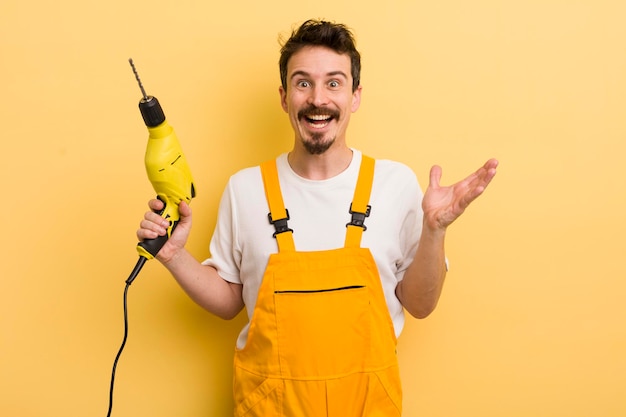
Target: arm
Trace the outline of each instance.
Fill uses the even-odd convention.
[[[435,309],[441,293],[446,274],[444,242],[448,226],[454,222],[476,198],[482,194],[495,175],[498,162],[492,158],[475,172],[463,180],[449,187],[439,186],[442,172],[440,167],[434,166],[430,172],[430,182],[423,199],[422,206],[424,213],[423,228],[418,248],[413,261],[406,271],[403,279],[396,288],[396,294],[401,303],[410,314],[418,318],[425,318]]]
[[[191,208],[183,200],[179,207],[181,218],[171,237],[159,252],[156,257],[169,271],[192,300],[208,311],[224,319],[234,318],[243,309],[242,285],[231,283],[221,278],[215,268],[201,264],[184,248],[190,231],[192,218]],[[163,203],[157,199],[149,201],[149,207],[153,210],[146,213],[136,234],[139,240],[150,239],[166,233],[167,221],[154,212],[162,209]]]

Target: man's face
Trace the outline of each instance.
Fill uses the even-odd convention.
[[[351,113],[356,111],[360,104],[361,87],[352,93],[351,61],[347,54],[339,54],[326,47],[310,46],[300,50],[289,59],[287,67],[287,88],[280,87],[281,105],[288,114],[297,139],[310,154],[322,154],[335,143],[345,144],[345,136]]]

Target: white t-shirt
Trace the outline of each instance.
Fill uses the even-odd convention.
[[[266,198],[260,168],[256,166],[239,171],[230,178],[222,197],[215,231],[210,244],[211,257],[202,263],[216,268],[220,276],[227,281],[243,285],[243,298],[250,321],[258,293],[270,254],[277,252],[277,244],[273,234],[275,230],[268,220],[269,207]],[[423,214],[421,209],[422,193],[414,173],[406,165],[388,160],[376,160],[374,178],[370,200],[371,214],[364,220],[367,230],[363,233],[361,247],[369,248],[377,265],[396,335],[400,334],[404,324],[403,308],[395,294],[395,289],[413,258],[420,238]],[[337,176],[326,180],[316,181],[300,177],[289,166],[286,153],[277,157],[277,167],[284,204],[290,215],[289,228],[294,229],[293,236],[296,251],[317,251],[344,247],[346,225],[350,220],[349,208],[353,197],[361,161],[361,152],[353,149],[353,158],[348,168]],[[238,337],[237,348],[244,348],[247,339],[249,321]]]

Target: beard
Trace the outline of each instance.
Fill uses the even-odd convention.
[[[309,139],[302,139],[303,145],[309,154],[314,155],[320,155],[327,151],[335,142],[335,137],[333,137],[328,140],[324,140],[324,135],[320,133],[313,133]]]
[[[311,133],[308,138],[302,137],[301,141],[307,152],[312,155],[319,155],[325,153],[334,143],[337,137],[332,137],[325,140],[325,137],[323,133]],[[340,116],[339,111],[322,107],[318,107],[313,105],[309,105],[298,112],[298,119],[307,124],[307,117],[315,115],[330,115],[332,120],[339,120]]]

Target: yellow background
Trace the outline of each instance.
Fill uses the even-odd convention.
[[[462,178],[492,156],[501,160],[499,173],[485,195],[450,229],[447,245],[451,268],[440,305],[430,319],[409,321],[398,345],[405,391],[405,416],[614,417],[626,415],[626,268],[625,264],[626,206],[626,3],[617,0],[443,1],[184,1],[43,1],[3,0],[0,6],[0,104],[3,200],[0,279],[0,416],[105,416],[107,408],[111,366],[123,336],[122,301],[124,282],[137,260],[134,232],[153,193],[142,166],[147,134],[136,105],[141,95],[126,59],[133,57],[148,92],[158,97],[178,134],[196,179],[198,196],[192,204],[196,217],[188,248],[200,259],[206,257],[220,194],[230,173],[289,149],[292,141],[290,126],[278,103],[278,36],[309,17],[320,17],[345,23],[354,29],[363,58],[363,103],[349,130],[349,144],[379,158],[393,158],[411,166],[425,187],[430,165],[442,164],[445,184]],[[148,263],[129,291],[130,337],[118,367],[113,416],[229,416],[231,408],[231,363],[234,341],[243,321],[221,322],[191,303],[156,260]]]

